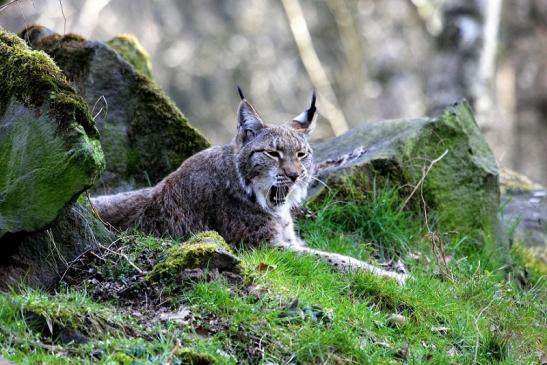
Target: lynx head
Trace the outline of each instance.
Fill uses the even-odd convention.
[[[238,87],[241,99],[237,115],[238,121],[237,134],[234,139],[236,164],[242,185],[247,193],[252,197],[267,211],[276,211],[285,210],[297,205],[305,198],[313,170],[313,152],[308,142],[308,137],[313,128],[316,115],[315,100],[314,92],[310,107],[305,111],[286,123],[279,125],[269,125],[263,122],[259,115],[244,97]]]

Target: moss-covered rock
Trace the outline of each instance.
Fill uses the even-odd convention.
[[[123,57],[110,46],[100,41],[88,41],[75,34],[60,35],[45,31],[43,27],[33,26],[23,31],[22,35],[34,49],[43,50],[50,55],[65,74],[79,94],[82,95],[95,116],[95,121],[103,137],[102,144],[106,160],[106,170],[96,188],[100,192],[108,192],[127,190],[128,186],[140,186],[154,184],[176,168],[188,157],[209,146],[209,142],[193,127],[175,105],[153,81],[142,73],[137,71]]]
[[[116,50],[126,61],[132,65],[135,70],[152,79],[152,65],[150,60],[150,56],[134,35],[125,33],[117,36],[106,42],[108,45]]]
[[[455,231],[475,238],[486,232],[495,232],[499,229],[496,214],[499,204],[498,171],[494,156],[480,132],[469,106],[466,102],[460,102],[448,108],[436,118],[430,118],[394,120],[368,124],[336,138],[318,144],[314,147],[319,177],[332,187],[341,181],[341,177],[359,173],[371,189],[375,183],[379,188],[388,181],[394,182],[398,187],[406,187],[406,195],[411,194],[415,186],[420,185],[414,192],[416,206],[420,206],[422,193],[430,211],[436,218],[442,231]],[[311,193],[316,193],[323,186],[317,183]],[[439,160],[431,166],[432,161]]]
[[[76,199],[81,192],[94,184],[104,167],[103,153],[98,139],[99,135],[85,101],[74,92],[64,75],[47,54],[29,49],[23,40],[15,35],[0,29],[0,238],[8,233],[37,231],[51,225],[65,206]]]
[[[168,251],[163,259],[155,265],[152,271],[149,275],[149,279],[166,278],[172,278],[176,276],[185,269],[202,268],[218,269],[220,273],[223,271],[240,272],[240,260],[232,253],[230,248],[219,234],[213,231],[204,231],[192,237],[187,241],[179,245],[174,246]]]
[[[175,351],[174,356],[178,359],[184,364],[195,365],[210,365],[215,363],[215,359],[210,355],[206,353],[197,352],[191,349],[187,348],[180,348]]]

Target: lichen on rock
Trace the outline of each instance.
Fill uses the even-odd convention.
[[[240,272],[240,260],[233,254],[231,249],[220,235],[213,231],[206,231],[197,234],[184,243],[171,247],[161,261],[155,265],[148,277],[150,279],[159,279],[172,278],[176,276],[185,269],[202,268],[216,269],[220,272],[225,271]]]
[[[73,86],[83,97],[94,114],[98,129],[106,137],[101,140],[106,160],[106,170],[95,189],[102,193],[126,190],[131,187],[144,186],[156,183],[179,166],[187,158],[210,145],[206,138],[194,128],[170,99],[152,80],[143,73],[138,71],[124,58],[127,54],[120,55],[115,49],[103,42],[86,40],[75,34],[59,35],[38,26],[31,26],[21,33],[34,49],[45,50],[63,71]]]
[[[81,192],[94,184],[104,167],[104,156],[98,139],[99,135],[87,106],[83,99],[74,92],[64,75],[47,54],[29,49],[23,40],[13,34],[0,29],[0,113],[0,237],[9,232],[33,232],[51,225],[64,207],[78,197]]]

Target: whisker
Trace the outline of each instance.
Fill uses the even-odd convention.
[[[307,175],[305,176],[311,179],[316,181],[321,184],[326,188],[329,190],[331,190],[331,186],[330,188],[326,183],[319,179],[311,175]]]

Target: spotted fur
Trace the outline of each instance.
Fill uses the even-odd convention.
[[[315,250],[306,246],[295,234],[291,210],[302,202],[307,194],[307,188],[314,172],[313,151],[307,139],[315,121],[315,94],[310,108],[282,126],[265,124],[238,89],[242,99],[238,111],[238,131],[231,143],[207,149],[186,160],[179,168],[153,187],[114,195],[93,198],[92,202],[103,220],[122,230],[134,227],[151,234],[184,239],[190,235],[205,230],[214,230],[220,233],[230,245],[254,246],[260,243],[268,243],[305,254],[312,254],[323,259],[340,270],[364,269],[385,277],[393,278],[400,282],[404,280],[404,276],[382,270],[361,261],[342,255]]]

